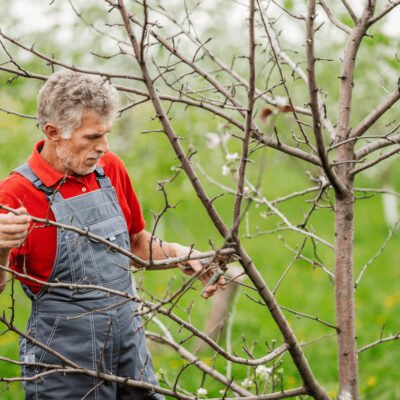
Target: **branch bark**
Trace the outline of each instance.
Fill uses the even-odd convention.
[[[246,171],[246,167],[248,162],[249,148],[249,143],[251,135],[251,130],[253,122],[253,115],[256,73],[255,68],[255,0],[250,0],[249,15],[249,76],[248,103],[246,113],[244,139],[242,145],[242,150],[238,174],[238,180],[236,196],[233,213],[233,219],[231,237],[237,241],[239,226],[241,218],[241,205],[244,193],[244,187]]]
[[[318,154],[321,161],[322,167],[328,179],[338,196],[343,197],[347,191],[345,186],[332,168],[332,166],[329,161],[323,138],[321,126],[321,118],[319,109],[318,94],[319,90],[317,86],[315,72],[314,38],[314,25],[316,1],[314,0],[310,0],[309,4],[307,17],[306,21],[307,35],[306,45],[307,49],[307,62],[308,84],[313,123],[313,130],[316,142]]]
[[[354,261],[353,257],[354,245],[354,196],[353,191],[354,183],[351,173],[354,157],[354,141],[345,143],[337,148],[337,162],[336,169],[338,175],[347,188],[346,195],[341,197],[336,193],[335,212],[335,294],[337,327],[339,328],[338,341],[339,399],[347,399],[358,400],[359,396],[358,379],[358,363],[356,339],[354,295]],[[338,133],[337,141],[343,141],[349,138],[350,132],[350,119],[355,65],[358,50],[362,40],[368,28],[368,22],[375,10],[375,0],[368,0],[365,5],[361,18],[357,22],[349,37],[346,47],[342,64],[339,100]]]

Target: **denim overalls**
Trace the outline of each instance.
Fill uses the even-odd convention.
[[[25,291],[32,301],[32,308],[26,332],[33,338],[60,353],[83,368],[159,385],[154,375],[151,360],[146,348],[144,332],[140,318],[134,314],[138,304],[100,290],[44,287],[36,296],[23,284]],[[91,284],[113,289],[133,295],[134,291],[130,269],[130,258],[112,251],[105,245],[70,231],[57,228],[57,246],[55,262],[49,282],[59,282],[71,284]],[[95,171],[100,189],[65,200],[60,194],[45,186],[26,163],[15,170],[31,181],[36,188],[45,192],[58,223],[76,226],[103,237],[126,249],[130,249],[130,241],[125,219],[112,184],[100,166]],[[24,382],[27,400],[79,400],[83,398],[87,400],[117,400],[165,399],[162,395],[138,388],[131,387],[80,374],[68,374],[53,372],[37,380]],[[27,339],[20,338],[20,357],[22,362],[32,362],[62,366],[62,361],[55,356],[35,345]],[[22,376],[29,377],[51,370],[53,368],[22,367]]]

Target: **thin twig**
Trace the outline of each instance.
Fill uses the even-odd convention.
[[[354,285],[355,289],[357,288],[364,274],[369,266],[382,254],[393,235],[397,229],[398,226],[400,222],[400,219],[398,219],[390,231],[387,237],[382,245],[374,256],[365,264],[360,273]]]

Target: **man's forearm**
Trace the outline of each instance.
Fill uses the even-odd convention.
[[[145,268],[149,270],[161,270],[179,267],[184,274],[191,276],[196,273],[204,286],[201,295],[205,298],[212,296],[217,290],[226,284],[222,275],[215,277],[216,267],[205,270],[200,260],[194,259],[189,259],[194,255],[200,254],[199,252],[190,247],[183,246],[177,243],[170,243],[164,242],[157,238],[152,237],[150,233],[145,230],[131,237],[131,242],[132,252],[144,261],[155,260],[163,260],[178,257],[178,260],[184,260],[178,263],[174,262],[166,265],[152,265]],[[135,266],[141,268],[142,266],[134,263]]]
[[[151,234],[146,231],[142,231],[132,239],[132,252],[137,256],[143,260],[147,261],[151,259],[154,260],[162,260],[176,256],[174,249],[174,246],[155,237],[152,238]],[[170,265],[158,266],[152,266],[147,269],[151,270],[168,269],[177,267],[177,264],[168,264]],[[135,263],[135,266],[140,268],[141,266]]]
[[[7,267],[8,265],[10,253],[11,249],[5,248],[0,248],[0,265],[3,266]],[[4,270],[0,269],[0,293],[4,290],[7,284],[8,278],[8,272]]]

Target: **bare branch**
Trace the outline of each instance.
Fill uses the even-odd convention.
[[[249,183],[249,185],[254,192],[255,193],[262,199],[263,203],[267,205],[274,213],[282,219],[282,220],[290,229],[303,235],[312,238],[318,242],[322,243],[323,244],[332,249],[334,249],[333,245],[327,241],[312,233],[293,225],[282,212],[281,212],[269,201],[254,187]]]
[[[305,246],[307,239],[308,238],[305,238],[302,243],[299,249],[295,255],[295,256],[290,262],[288,266],[285,270],[281,276],[278,280],[275,286],[272,291],[272,292],[274,295],[275,296],[278,289],[283,280],[296,261],[298,260]]]
[[[384,137],[374,141],[365,146],[359,150],[355,153],[355,158],[356,160],[360,160],[364,158],[373,152],[382,148],[398,144],[400,143],[400,134],[396,134],[396,135]]]
[[[14,74],[17,76],[25,77],[28,78],[32,78],[45,81],[46,80],[48,79],[48,76],[44,75],[31,73],[27,71],[18,70],[14,70],[14,69],[2,66],[0,66],[0,70]]]
[[[382,161],[389,158],[400,151],[400,147],[399,147],[382,155],[374,160],[371,161],[358,168],[353,169],[350,171],[350,175],[354,176],[358,173],[370,168],[376,165]]]
[[[318,103],[318,89],[316,81],[315,72],[314,38],[315,0],[310,0],[306,22],[307,34],[306,46],[307,50],[307,61],[308,83],[311,111],[312,109],[313,125],[313,130],[317,146],[318,154],[320,158],[322,167],[329,181],[339,196],[343,196],[347,191],[346,187],[340,180],[332,168],[329,161],[328,156],[324,142],[321,127],[321,118]]]
[[[329,396],[319,384],[316,380],[310,368],[299,343],[287,320],[285,318],[272,292],[249,256],[243,247],[239,244],[237,247],[237,252],[240,257],[240,261],[247,274],[254,284],[263,301],[270,311],[271,314],[282,333],[286,342],[289,346],[289,351],[293,360],[296,365],[306,387],[308,387],[312,396],[316,399],[321,400],[329,400]]]
[[[266,11],[260,7],[262,20],[264,28],[268,36],[271,46],[278,57],[284,61],[293,71],[295,73],[303,80],[308,88],[308,78],[305,72],[300,68],[298,64],[293,61],[281,48],[273,28],[266,15]],[[325,128],[329,134],[332,140],[336,138],[336,130],[333,126],[331,122],[328,118],[325,111],[325,106],[318,92],[318,105],[322,122]],[[298,110],[294,109],[295,113]]]
[[[97,75],[113,78],[128,79],[130,80],[143,81],[143,79],[137,76],[124,74],[115,74],[108,72],[100,72],[96,70],[83,68],[79,68],[72,65],[69,65],[53,58],[45,55],[35,50],[33,45],[31,48],[22,44],[18,41],[5,34],[0,30],[0,36],[1,36],[12,43],[32,54],[50,63],[69,69],[73,71],[80,72],[88,74]]]
[[[325,0],[320,0],[317,2],[321,5],[330,21],[338,28],[348,34],[350,34],[352,30],[353,29],[343,23],[334,15],[332,11],[328,6]]]
[[[384,9],[381,13],[374,17],[370,19],[368,23],[370,27],[372,25],[384,17],[391,11],[399,5],[400,5],[400,0],[389,0]]]
[[[227,65],[217,56],[206,47],[204,43],[201,42],[198,37],[194,37],[191,32],[180,25],[173,15],[168,14],[166,11],[160,13],[166,17],[182,30],[183,33],[195,44],[201,47],[202,51],[225,72],[233,77],[233,78],[247,89],[250,87],[248,81],[241,76],[232,68]],[[255,88],[255,92],[257,96],[263,99],[266,103],[274,106],[278,106],[278,102],[273,98],[260,91],[259,89]],[[300,114],[311,115],[310,111],[304,107],[294,106],[295,111]],[[205,41],[208,42],[209,40]]]
[[[252,130],[252,137],[267,146],[275,149],[287,154],[311,163],[320,167],[320,162],[318,158],[296,147],[293,147],[280,142],[269,136],[262,134],[258,129],[253,127]],[[197,101],[185,98],[162,94],[158,94],[160,99],[172,102],[187,104],[187,105],[200,108],[210,112],[224,119],[230,123],[238,127],[240,130],[244,131],[244,125],[232,117],[215,107],[213,107],[202,101]],[[34,74],[29,72],[25,73],[21,71],[11,69],[0,66],[0,70],[4,70],[26,78],[33,78],[41,80],[47,80],[48,76],[44,75]],[[116,89],[123,92],[132,93],[145,97],[147,100],[151,100],[148,92],[131,87],[119,85],[113,85]],[[124,108],[120,109],[123,113]]]
[[[118,252],[128,257],[138,264],[149,270],[164,269],[163,267],[170,265],[179,263],[190,260],[208,258],[211,256],[218,254],[231,254],[235,251],[231,248],[225,248],[216,252],[214,251],[205,253],[193,254],[189,254],[186,256],[171,258],[167,258],[163,260],[154,260],[150,263],[141,259],[134,254],[110,241],[87,230],[81,229],[75,226],[57,223],[48,219],[31,216],[32,221],[43,224],[46,226],[53,226],[64,230],[68,230],[77,233],[81,236],[87,237],[98,242],[102,243],[107,246],[110,250]],[[0,208],[13,213],[19,216],[19,211],[4,205],[0,204]]]
[[[392,341],[399,340],[400,338],[400,333],[399,331],[396,335],[388,336],[390,337],[381,338],[378,340],[362,347],[358,350],[358,353],[361,353],[365,351],[375,347],[381,344],[386,343]]]
[[[357,23],[358,19],[358,18],[353,10],[347,0],[341,0],[342,4],[344,5],[348,12],[351,18],[352,18],[355,23]]]
[[[366,188],[355,188],[355,191],[360,192],[368,193],[385,194],[389,194],[398,197],[400,197],[400,193],[385,189]]]
[[[1,111],[7,114],[13,115],[24,118],[33,120],[37,120],[37,117],[33,115],[29,115],[20,113],[13,111],[2,108],[0,108],[0,112]]]
[[[350,122],[351,104],[353,87],[354,71],[357,53],[362,40],[368,28],[368,21],[374,13],[376,2],[375,0],[365,2],[365,5],[362,16],[353,29],[348,39],[344,54],[341,71],[340,80],[341,78],[339,101],[340,107],[339,112],[337,133],[338,131],[339,141],[348,138],[350,131],[349,126]]]
[[[400,222],[400,219],[396,221],[396,222],[390,231],[386,239],[380,248],[374,256],[365,264],[360,273],[354,285],[355,289],[357,288],[364,274],[369,266],[382,254],[393,235],[397,229],[398,226]]]
[[[359,123],[357,127],[352,130],[350,134],[350,138],[360,137],[362,135],[387,111],[400,99],[400,82],[397,89],[393,92],[385,99],[365,118]]]
[[[158,117],[169,140],[183,167],[198,195],[210,216],[216,225],[221,234],[226,238],[230,236],[230,231],[226,226],[207,195],[182,147],[177,136],[174,131],[164,110],[157,92],[147,69],[146,62],[142,59],[139,63],[149,94]],[[130,23],[131,16],[128,13],[122,0],[118,0],[118,6],[131,42],[136,57],[138,57],[140,52],[140,48]],[[168,47],[175,55],[176,51],[169,46]]]
[[[255,88],[255,81],[256,77],[255,72],[255,34],[254,30],[255,18],[255,0],[250,0],[249,15],[249,78],[248,101],[246,116],[244,138],[242,145],[242,151],[239,168],[237,190],[233,214],[232,233],[232,238],[237,238],[240,221],[240,214],[241,206],[244,190],[245,176],[249,150],[249,145],[253,116]]]
[[[197,357],[182,346],[172,340],[160,335],[155,333],[147,332],[146,335],[149,338],[160,343],[166,344],[171,347],[180,354],[180,356],[203,371],[211,376],[215,379],[230,387],[234,392],[242,396],[248,396],[252,394],[244,389],[239,385],[231,381],[225,376],[203,362]]]
[[[313,320],[317,322],[321,323],[321,324],[333,329],[338,332],[339,332],[339,328],[336,326],[332,324],[322,320],[318,317],[313,316],[290,309],[281,305],[280,306],[281,308],[286,311],[299,316],[302,317]]]
[[[236,107],[242,116],[246,114],[242,111],[243,107],[241,105],[224,86],[199,66],[180,53],[175,47],[171,45],[157,33],[153,29],[149,29],[149,33],[155,37],[159,42],[163,46],[172,54],[178,58],[195,71],[200,76],[204,78],[208,82],[232,104]],[[290,154],[296,155],[307,161],[316,160],[311,154],[307,158],[307,153],[301,151],[295,148],[291,148],[290,146],[281,145],[273,140],[268,139],[265,135],[261,135],[259,130],[253,121],[252,128],[252,137],[268,145],[286,152],[290,151]],[[130,15],[129,17],[133,22],[139,26],[143,24],[134,16]]]

